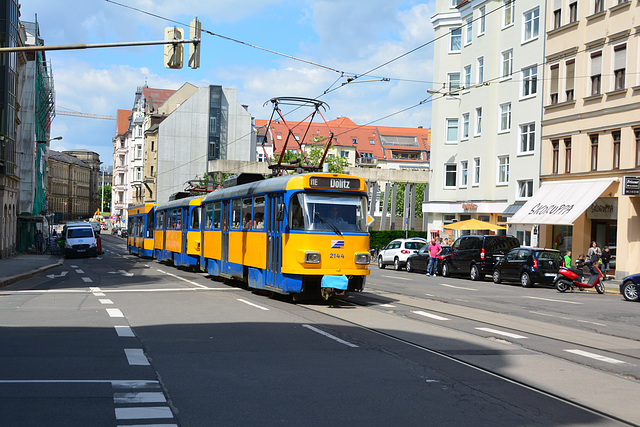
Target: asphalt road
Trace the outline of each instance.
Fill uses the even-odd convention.
[[[0,289],[0,425],[22,426],[225,425],[585,425],[640,424],[640,419],[625,397],[640,392],[636,374],[640,344],[631,328],[636,322],[632,311],[640,306],[622,302],[619,296],[584,293],[560,294],[552,290],[427,277],[405,272],[373,269],[365,291],[336,304],[313,303],[295,304],[286,298],[271,299],[206,275],[127,255],[123,239],[108,235],[103,237],[104,255],[98,258],[66,260],[61,267]],[[587,357],[585,353],[601,355],[600,360]]]

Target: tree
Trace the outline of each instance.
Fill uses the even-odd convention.
[[[396,217],[402,217],[404,214],[404,201],[405,187],[407,183],[397,183],[396,199],[395,214]],[[422,206],[422,202],[424,199],[424,193],[426,185],[425,183],[415,183],[416,187],[416,196],[415,209],[414,214],[415,218],[423,218]],[[391,192],[387,197],[390,205],[391,205]],[[384,201],[384,193],[382,193],[381,197]]]
[[[319,166],[326,147],[325,138],[322,136],[314,136],[309,142],[311,148],[304,151],[307,158],[312,166]],[[324,160],[328,165],[329,172],[334,173],[344,173],[349,164],[348,160],[345,158],[328,155]],[[284,164],[292,164],[292,161],[299,159],[299,164],[302,166],[307,165],[301,154],[295,151],[285,151],[282,162]],[[278,155],[271,156],[271,163],[277,163],[279,159]]]
[[[102,212],[111,212],[112,189],[112,185],[107,184],[103,186],[101,186],[99,191],[101,200],[102,202],[103,199],[104,203],[100,210]]]

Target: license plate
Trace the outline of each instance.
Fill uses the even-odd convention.
[[[85,250],[84,249],[81,249],[77,250],[77,252],[85,252]]]

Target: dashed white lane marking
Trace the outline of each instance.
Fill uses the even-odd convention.
[[[526,296],[526,298],[553,302],[557,302],[571,304],[581,305],[584,303],[572,301],[559,300],[546,298],[544,298],[530,296]]]
[[[400,280],[411,281],[414,279],[408,278],[407,278],[396,276],[392,276],[382,275],[382,277],[390,278],[396,280]]]
[[[262,310],[268,311],[269,309],[245,300],[243,299],[236,299],[239,301],[251,306],[258,308]]]
[[[166,398],[162,392],[129,392],[125,393],[114,393],[114,403],[120,404],[141,403],[166,403]]]
[[[118,309],[106,309],[106,310],[110,317],[114,317],[112,318],[119,317],[124,317],[124,314]]]
[[[322,335],[326,337],[353,348],[358,348],[358,346],[357,345],[341,339],[337,337],[319,329],[307,324],[302,324],[302,327],[306,328],[317,333]]]
[[[89,289],[91,293],[101,292],[101,289],[98,287],[90,287]]]
[[[119,337],[135,337],[135,336],[132,330],[129,326],[114,326],[116,332]]]
[[[381,307],[390,308],[395,308],[396,306],[389,304],[378,304],[377,306]]]
[[[116,419],[120,420],[135,419],[160,419],[173,418],[173,414],[169,407],[141,407],[137,408],[115,408]]]
[[[146,366],[150,365],[150,364],[142,349],[124,349],[129,365],[136,366]]]
[[[615,359],[600,355],[580,350],[574,349],[567,349],[563,351],[590,358],[604,362],[614,364],[625,364],[626,362]]]
[[[438,285],[451,288],[466,290],[471,291],[478,291],[478,289],[471,288],[465,287],[457,286],[441,283]]]
[[[431,319],[446,321],[450,319],[444,317],[433,314],[427,312],[421,311],[411,311],[415,314],[426,317],[433,318]]]
[[[93,282],[91,278],[87,277],[82,277],[82,280],[86,283],[88,283]]]
[[[97,297],[101,297],[106,296],[103,292],[93,292],[93,295]]]
[[[70,268],[74,268],[75,269],[79,267],[76,265],[71,265]]]
[[[560,318],[566,320],[576,321],[577,322],[590,324],[600,326],[608,326],[605,324],[591,321],[581,320],[577,319],[575,320],[569,317],[561,316],[557,316],[547,313],[532,311],[530,311],[530,313],[549,317]]]
[[[76,271],[75,269],[76,273],[80,274],[84,274],[84,271],[81,269],[76,269]]]
[[[208,288],[208,287],[197,283],[192,281],[178,276],[172,273],[166,272],[162,270],[158,269],[156,270],[159,272],[165,274],[178,279],[184,281],[197,287],[204,288]]]
[[[99,299],[99,301],[100,303],[105,305],[114,304],[112,300],[108,299]]]
[[[475,328],[475,329],[491,333],[508,337],[515,339],[525,339],[528,337],[524,336],[502,331],[489,328]]]

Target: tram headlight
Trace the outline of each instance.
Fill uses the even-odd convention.
[[[368,265],[370,262],[370,254],[368,253],[356,253],[355,256],[355,263],[358,264],[364,264]]]
[[[318,252],[305,252],[305,263],[312,264],[319,264],[321,260],[321,254]]]

